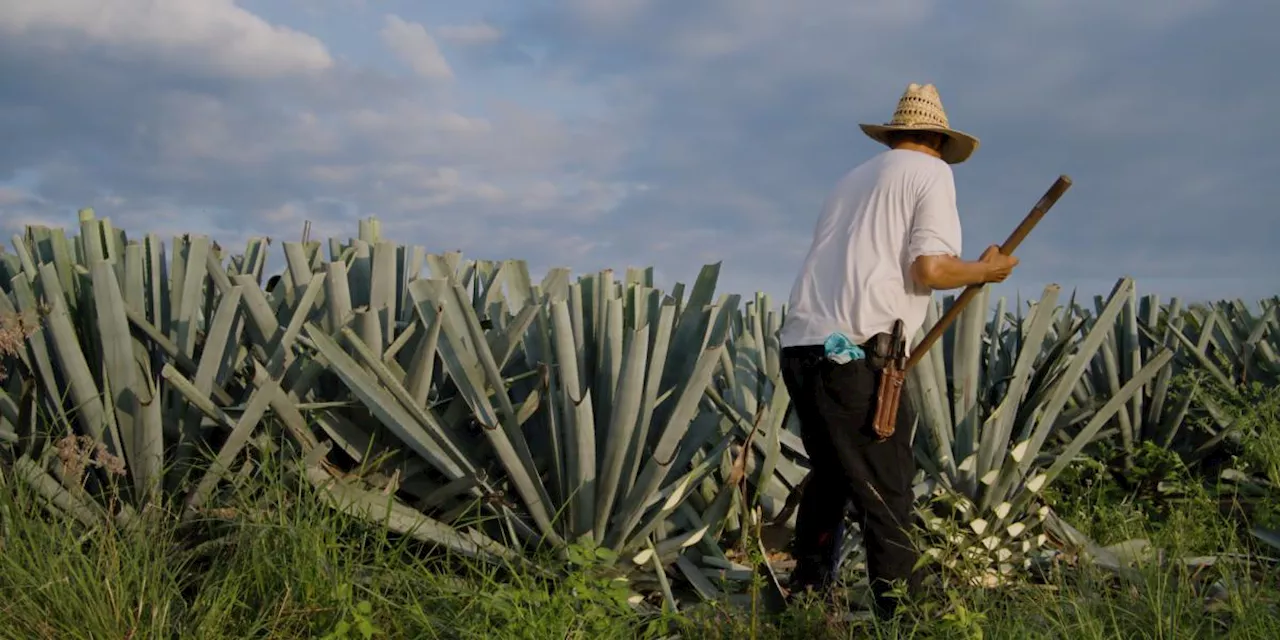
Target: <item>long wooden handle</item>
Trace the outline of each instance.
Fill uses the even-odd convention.
[[[1067,175],[1060,175],[1023,220],[999,248],[1002,254],[1011,255],[1041,219],[1073,183]],[[912,351],[903,370],[909,369],[918,362],[934,343],[940,338],[947,328],[960,314],[964,308],[985,284],[967,286],[957,299]]]

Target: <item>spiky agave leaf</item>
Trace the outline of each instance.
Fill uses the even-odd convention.
[[[708,511],[706,517],[724,521],[728,531],[736,531],[741,507],[758,503],[769,520],[783,519],[778,524],[794,522],[794,512],[784,513],[787,501],[807,474],[807,457],[798,433],[798,424],[789,412],[790,398],[780,373],[779,313],[772,309],[768,295],[758,294],[753,300],[730,310],[729,323],[731,332],[711,396],[713,402],[729,419],[738,437],[749,441],[750,449],[745,458],[746,483],[750,489],[752,501],[743,502],[737,484],[727,482],[732,462],[740,452],[736,445],[727,454],[714,478],[717,485],[714,511]]]
[[[245,254],[226,259],[216,244],[201,236],[180,236],[168,262],[162,245],[153,235],[135,242],[87,210],[81,212],[81,235],[69,241],[61,231],[30,227],[26,239],[14,238],[20,259],[5,261],[3,308],[38,320],[9,382],[35,390],[25,421],[7,389],[0,393],[0,415],[22,475],[49,498],[50,508],[85,521],[109,505],[116,507],[111,516],[126,525],[141,510],[160,502],[180,502],[191,516],[209,501],[237,463],[241,474],[253,466],[245,453],[282,435],[305,456],[315,459],[318,441],[300,406],[323,403],[324,365],[311,338],[327,339],[313,328],[304,336],[301,331],[314,319],[340,333],[357,318],[339,296],[324,297],[344,289],[326,282],[328,274],[345,274],[343,269],[326,270],[318,258],[318,243],[288,244],[283,285],[267,292],[259,289],[267,242],[251,239]],[[320,432],[369,447],[373,441],[347,417],[329,415]],[[387,311],[402,289],[366,284],[355,287]],[[401,270],[384,258],[376,258],[369,277],[386,280]],[[388,310],[382,334],[396,338],[404,324]],[[454,474],[480,494],[486,486],[467,469]],[[216,454],[207,465],[196,456],[197,450],[209,448]],[[11,425],[26,424],[25,439]],[[423,495],[430,492],[419,483],[410,485]]]
[[[127,520],[151,499],[181,500],[192,513],[213,499],[237,464],[242,475],[258,449],[290,444],[306,463],[358,491],[387,496],[406,519],[428,518],[463,537],[571,545],[581,537],[629,555],[651,553],[644,570],[675,564],[682,573],[727,563],[718,537],[752,521],[757,504],[770,519],[790,515],[784,503],[803,482],[806,463],[779,371],[777,333],[787,309],[773,310],[766,295],[742,304],[739,296],[714,294],[720,265],[705,266],[687,296],[681,283],[667,293],[654,288],[651,271],[630,270],[622,281],[606,270],[570,281],[567,269],[553,269],[536,285],[522,261],[467,261],[458,253],[435,255],[384,240],[376,219],[362,221],[358,238],[329,241],[327,260],[318,241],[283,242],[285,268],[276,286],[263,289],[269,239],[251,239],[243,254],[230,256],[201,235],[174,238],[171,256],[153,235],[135,241],[85,210],[77,237],[35,226],[15,241],[15,253],[0,255],[0,308],[40,319],[14,365],[18,374],[0,392],[0,442],[13,442],[33,482],[47,488],[51,506],[78,513],[111,478],[95,467],[82,484],[50,463],[59,424],[124,461],[128,491],[115,518]],[[1243,365],[1208,371],[1232,383],[1240,371],[1256,379],[1274,363],[1275,304],[1264,304],[1260,317],[1232,302],[1186,312],[1137,297],[1127,278],[1093,315],[1074,303],[1058,306],[1056,286],[1029,308],[1007,312],[1002,299],[988,322],[985,293],[909,378],[908,397],[918,410],[917,451],[926,481],[916,487],[921,498],[935,489],[952,507],[946,523],[993,569],[1009,565],[1042,542],[1040,494],[1069,461],[1099,437],[1170,442],[1188,408],[1170,387],[1169,350],[1181,349],[1192,359],[1234,358]],[[31,401],[49,421],[24,420],[16,385],[35,385]],[[216,455],[208,468],[196,454],[203,448]],[[489,519],[471,524],[475,506]],[[743,485],[756,503],[742,501]]]
[[[1154,294],[1139,299],[1135,291],[1130,290],[1126,307],[1092,363],[1088,375],[1079,382],[1075,394],[1079,402],[1095,401],[1118,390],[1150,359],[1168,350],[1176,356],[1098,434],[1098,438],[1113,440],[1126,455],[1125,464],[1141,444],[1148,443],[1177,452],[1186,461],[1193,464],[1216,452],[1242,426],[1232,421],[1221,402],[1244,404],[1244,388],[1249,383],[1268,384],[1275,381],[1280,372],[1275,355],[1277,316],[1275,301],[1262,300],[1256,317],[1242,301],[1226,301],[1184,308],[1178,298],[1163,306]],[[1191,377],[1189,389],[1173,390],[1174,377],[1188,373],[1204,374]],[[1185,429],[1184,425],[1195,420],[1202,423],[1206,431]],[[1088,327],[1097,321],[1087,312],[1082,311]],[[1205,392],[1211,386],[1217,393]],[[1094,306],[1103,305],[1099,297]]]
[[[443,474],[450,485],[486,472],[491,492],[509,482],[521,504],[504,512],[516,528],[535,526],[542,539],[561,546],[583,537],[621,551],[634,550],[651,537],[659,547],[684,535],[697,544],[704,529],[682,507],[697,481],[713,469],[696,461],[711,441],[724,441],[723,417],[703,399],[723,354],[728,322],[724,304],[705,304],[714,288],[715,267],[706,268],[682,314],[678,303],[639,281],[617,283],[599,273],[568,284],[564,271],[554,271],[539,288],[532,286],[522,263],[510,262],[474,270],[483,283],[477,295],[470,295],[449,266],[443,277],[410,278],[407,290],[415,317],[399,326],[401,344],[390,344],[381,364],[375,346],[364,343],[356,329],[344,328],[341,333],[358,358],[350,360],[319,325],[308,325],[307,335],[323,365],[334,371],[391,433],[383,447],[402,441],[414,451],[396,463]],[[440,358],[438,372],[400,354]],[[415,406],[427,392],[426,387],[435,387],[435,406]],[[463,423],[473,417],[482,438],[473,438]],[[427,256],[426,264],[448,265],[447,257]],[[434,494],[422,500],[439,504]],[[482,321],[478,308],[490,310]]]
[[[1115,393],[1152,359],[1167,350],[1178,352],[1179,348],[1174,336],[1182,322],[1180,300],[1175,298],[1165,307],[1154,294],[1139,299],[1135,288],[1129,288],[1122,314],[1111,323],[1111,332],[1104,340],[1085,375],[1078,383],[1074,393],[1078,403],[1095,403]],[[1169,361],[1157,374],[1156,379],[1133,396],[1128,405],[1118,412],[1100,434],[1099,438],[1114,438],[1125,453],[1131,455],[1141,442],[1154,442],[1167,447],[1178,436],[1187,413],[1189,397],[1169,407],[1165,402],[1170,399],[1169,386],[1178,369],[1175,361]],[[1082,309],[1086,329],[1091,329],[1098,321],[1091,313]],[[1094,306],[1100,310],[1104,301],[1097,296]]]
[[[1237,300],[1194,306],[1185,313],[1185,329],[1176,336],[1189,350],[1188,356],[1226,387],[1252,382],[1273,386],[1280,378],[1280,297],[1260,301],[1257,317],[1243,301]]]
[[[978,393],[957,391],[951,407],[939,406],[940,392],[927,386],[945,375],[925,375],[909,381],[908,394],[921,410],[926,448],[921,452],[929,475],[925,485],[950,508],[940,517],[934,509],[925,509],[923,517],[935,532],[945,531],[943,516],[964,524],[955,535],[968,536],[989,567],[998,574],[1027,561],[1028,553],[1044,541],[1036,533],[1046,511],[1038,496],[1097,435],[1168,363],[1173,355],[1168,349],[1155,354],[1100,406],[1086,408],[1087,424],[1071,436],[1061,450],[1050,437],[1064,428],[1062,418],[1070,410],[1076,386],[1112,330],[1112,325],[1130,299],[1132,280],[1121,280],[1093,323],[1072,349],[1051,350],[1047,359],[1042,348],[1049,336],[1058,293],[1057,285],[1049,285],[1033,310],[1005,393],[996,406],[988,408],[969,403]],[[984,338],[975,328],[977,312],[965,310],[975,316],[969,323],[962,322],[955,338],[955,367],[971,376],[980,369],[973,362],[981,352],[973,345]],[[945,418],[948,414],[962,417],[953,424]],[[1058,326],[1076,326],[1073,322],[1059,319]],[[1022,425],[1015,423],[1020,416],[1028,416]],[[981,425],[980,429],[968,425],[969,420]],[[1030,386],[1039,379],[1041,388]],[[950,377],[966,380],[958,373]]]

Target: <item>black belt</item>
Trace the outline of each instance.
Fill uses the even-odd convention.
[[[814,353],[825,355],[825,345],[821,344],[815,345],[797,345],[781,348],[781,354],[807,355]],[[889,334],[878,334],[870,339],[856,346],[869,353],[875,348],[875,344],[879,336]]]
[[[885,362],[885,356],[877,353],[877,345],[884,349],[890,341],[890,334],[882,332],[873,336],[865,342],[858,345],[866,354],[865,361],[869,363],[873,369],[879,369]],[[812,360],[816,359],[821,360],[826,358],[825,345],[800,345],[781,348],[780,354],[785,357]]]

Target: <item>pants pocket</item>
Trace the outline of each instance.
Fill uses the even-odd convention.
[[[857,360],[842,364],[828,362],[823,368],[821,378],[823,390],[831,410],[842,415],[842,417],[869,421],[874,407],[876,386],[875,375],[864,360]]]

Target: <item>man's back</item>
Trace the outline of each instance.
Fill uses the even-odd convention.
[[[791,292],[786,321],[781,332],[782,347],[822,344],[831,333],[843,333],[859,345],[878,333],[890,331],[894,320],[901,319],[910,338],[922,325],[932,291],[915,283],[910,274],[911,263],[920,255],[961,255],[961,234],[951,167],[940,159],[917,151],[891,149],[879,154],[848,173],[834,189],[816,226],[811,247]]]

